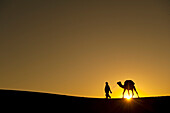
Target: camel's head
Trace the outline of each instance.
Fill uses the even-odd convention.
[[[116,83],[122,88],[124,88],[124,84],[123,86],[122,83],[120,81]]]
[[[121,83],[121,81],[117,82],[118,85],[122,84]]]

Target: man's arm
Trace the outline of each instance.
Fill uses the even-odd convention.
[[[110,88],[109,86],[110,92],[111,94],[112,92]]]

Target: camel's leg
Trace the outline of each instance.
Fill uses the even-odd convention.
[[[128,88],[128,94],[130,97],[130,93]]]
[[[133,89],[132,90],[132,99],[134,95]]]
[[[139,97],[138,93],[135,87],[134,85],[134,90],[136,93],[139,99]]]
[[[126,90],[127,89],[124,89],[123,93],[123,97],[124,99],[124,94]]]

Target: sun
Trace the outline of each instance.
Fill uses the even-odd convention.
[[[124,98],[128,99],[126,100],[131,100],[132,96],[131,95],[129,96],[130,95],[125,95]]]
[[[128,100],[130,100],[132,98],[129,96],[125,98]]]

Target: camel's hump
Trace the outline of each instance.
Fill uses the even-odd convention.
[[[129,84],[129,83],[134,85],[135,83],[131,80],[126,80],[124,84]]]

